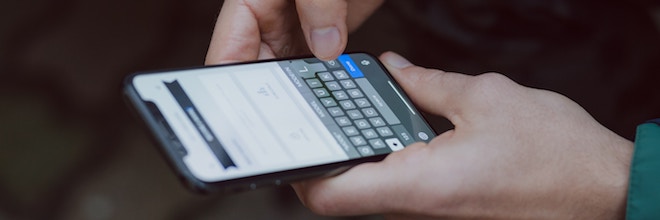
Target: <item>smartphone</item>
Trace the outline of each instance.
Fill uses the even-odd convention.
[[[324,61],[314,58],[282,59],[164,71],[137,73],[125,78],[124,92],[128,102],[144,122],[173,168],[186,185],[199,192],[223,192],[238,191],[270,185],[279,185],[293,181],[323,175],[331,175],[361,163],[381,160],[387,155],[417,141],[427,142],[437,135],[424,118],[380,62],[374,56],[364,53],[354,53],[340,55],[336,60]]]

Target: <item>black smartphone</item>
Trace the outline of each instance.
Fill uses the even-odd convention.
[[[126,78],[124,91],[129,103],[145,123],[172,166],[187,185],[198,191],[208,192],[245,190],[267,185],[278,185],[306,178],[339,172],[360,163],[382,160],[388,153],[400,150],[414,142],[431,140],[436,134],[396,82],[375,57],[364,52],[340,55],[336,60],[324,61],[314,58],[283,59],[165,71],[137,73]]]

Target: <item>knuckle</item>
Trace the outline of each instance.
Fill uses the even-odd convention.
[[[315,197],[306,199],[305,205],[314,213],[325,216],[334,214],[333,209],[334,211],[335,203],[331,200],[327,198],[329,197],[323,196],[317,196]]]
[[[337,191],[322,184],[314,184],[303,187],[297,187],[296,190],[299,198],[304,206],[314,213],[321,215],[332,215],[336,213],[337,207],[337,201],[340,201],[337,197],[339,193]]]
[[[477,76],[474,78],[477,85],[482,86],[488,88],[495,88],[504,87],[509,85],[513,82],[509,78],[502,74],[494,72],[489,72]]]
[[[469,87],[467,90],[483,98],[489,98],[493,96],[501,95],[509,93],[513,89],[517,88],[519,84],[517,84],[506,76],[502,74],[493,72],[489,72],[475,76],[472,82],[467,86]]]
[[[409,75],[416,76],[410,78],[413,85],[434,85],[434,83],[441,83],[444,79],[445,74],[442,70],[428,69],[423,67],[415,66],[411,66],[404,69],[403,72]]]

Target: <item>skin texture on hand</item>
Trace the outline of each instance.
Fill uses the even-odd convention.
[[[334,215],[385,214],[391,218],[415,219],[454,218],[505,219],[617,219],[623,216],[632,143],[620,137],[602,126],[578,105],[566,97],[553,92],[523,87],[499,74],[491,73],[475,77],[414,66],[396,54],[386,53],[381,58],[397,80],[408,93],[415,103],[428,112],[446,117],[456,126],[427,143],[416,143],[390,155],[383,162],[362,164],[338,176],[301,182],[293,185],[301,200],[308,207],[319,214]],[[311,52],[320,59],[335,59],[345,49],[348,33],[356,28],[381,4],[381,0],[226,0],[220,13],[206,58],[206,64],[213,64],[290,56]]]
[[[391,218],[416,219],[454,218],[503,219],[622,219],[624,213],[629,164],[632,152],[632,143],[602,126],[575,102],[557,93],[524,87],[499,74],[491,73],[474,76],[446,72],[415,66],[394,53],[385,53],[381,58],[391,73],[418,106],[430,113],[444,116],[454,124],[455,128],[443,133],[428,143],[415,143],[398,152],[392,153],[382,162],[361,164],[338,176],[306,181],[293,184],[302,202],[314,212],[325,215],[383,214]]]
[[[349,32],[354,30],[382,4],[383,0],[230,0],[225,0],[217,21],[208,51],[205,63],[208,65],[213,64],[246,61],[298,55],[311,52],[317,57],[324,60],[334,59],[342,53],[346,46]]]

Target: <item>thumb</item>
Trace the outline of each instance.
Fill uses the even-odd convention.
[[[317,0],[296,0],[296,6],[304,35],[309,46],[314,55],[320,59],[327,60],[334,59],[340,55],[345,48],[348,40],[348,29],[346,24],[348,3],[344,0],[337,1]]]
[[[410,97],[417,106],[421,107],[424,111],[446,117],[455,125],[460,118],[458,115],[467,104],[465,100],[461,98],[472,76],[463,74],[446,72],[439,70],[420,67],[413,64],[401,56],[393,52],[386,52],[380,56],[380,59],[393,76]]]

